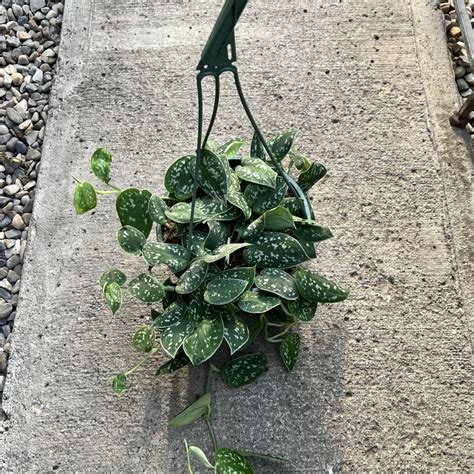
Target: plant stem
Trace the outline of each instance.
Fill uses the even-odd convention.
[[[122,192],[119,190],[111,190],[107,191],[103,190],[99,190],[95,188],[94,187],[96,194],[103,195],[109,195],[116,194]]]
[[[214,451],[217,452],[218,446],[216,436],[213,428],[211,415],[213,414],[210,408],[208,414],[204,418],[206,422],[208,428],[212,443]],[[205,388],[206,392],[207,393],[211,394],[211,401],[212,399],[212,380],[214,368],[212,364],[210,364],[209,367],[208,375]]]
[[[148,361],[148,359],[152,357],[158,350],[158,348],[154,348],[134,366],[124,373],[125,376],[128,376],[132,374],[141,367],[144,363]]]

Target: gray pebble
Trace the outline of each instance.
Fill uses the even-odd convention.
[[[6,320],[6,319],[10,314],[13,310],[13,306],[11,304],[0,301],[0,321],[2,320]]]
[[[23,118],[20,112],[19,112],[13,108],[7,108],[6,110],[7,116],[13,123],[18,124],[22,123],[23,122]]]
[[[7,126],[3,125],[4,124],[0,125],[0,135],[5,135],[9,133],[9,130]]]
[[[11,185],[4,187],[3,190],[6,195],[11,196],[15,194],[20,190],[20,186],[19,186],[16,184],[11,184]]]

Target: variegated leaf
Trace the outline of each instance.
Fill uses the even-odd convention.
[[[197,259],[192,262],[190,266],[186,272],[181,275],[177,282],[175,290],[179,294],[187,294],[191,293],[197,289],[204,281],[206,277],[209,265],[201,259]]]
[[[246,227],[241,228],[239,231],[240,238],[250,241],[254,241],[256,239],[261,235],[265,228],[265,221],[263,216],[261,216],[252,222]]]
[[[130,226],[135,228],[142,232],[147,237],[149,236],[153,223],[150,215],[148,211],[148,204],[152,194],[146,190],[139,190],[135,188],[130,188],[121,192],[117,198],[116,203],[116,210],[122,226]]]
[[[118,230],[117,236],[118,242],[120,246],[125,252],[136,255],[140,254],[146,242],[146,238],[144,234],[136,228],[129,226],[125,226]]]
[[[247,325],[243,319],[237,315],[227,312],[223,312],[222,317],[224,325],[224,337],[229,347],[231,355],[238,351],[240,349],[248,342],[249,338],[249,329]]]
[[[254,470],[248,461],[237,452],[232,450],[223,448],[219,448],[216,452],[216,470],[218,474],[254,474]]]
[[[126,281],[126,275],[121,271],[117,269],[113,268],[106,271],[102,274],[100,278],[99,283],[102,288],[108,283],[115,282],[120,286],[124,285]]]
[[[292,371],[296,363],[299,354],[300,342],[300,337],[298,333],[292,333],[281,343],[280,348],[280,355],[283,362],[288,371]]]
[[[187,267],[189,260],[189,252],[185,247],[175,244],[169,244],[161,242],[148,242],[143,248],[143,256],[150,266],[154,266],[160,264],[166,264],[175,274],[183,270]]]
[[[203,257],[207,263],[212,263],[224,258],[241,249],[250,245],[252,245],[248,243],[235,243],[231,244],[226,244],[219,247],[213,251]]]
[[[222,343],[224,331],[222,319],[218,313],[214,315],[206,315],[206,319],[203,319],[193,333],[184,339],[183,347],[186,354],[194,365],[198,365],[204,362],[213,356]]]
[[[221,272],[219,272],[215,279],[238,279],[243,280],[247,282],[246,290],[248,290],[252,287],[255,277],[255,267],[237,267]]]
[[[174,359],[168,361],[159,367],[155,375],[167,375],[175,372],[186,366],[190,363],[189,359],[183,351],[179,351],[177,355],[176,355]]]
[[[153,326],[157,328],[166,328],[173,325],[180,323],[184,318],[188,312],[188,308],[186,304],[182,302],[175,301],[165,309],[163,313],[156,316],[153,320]]]
[[[257,292],[252,291],[248,291],[242,295],[238,302],[238,306],[242,311],[253,314],[257,314],[264,313],[280,305],[280,301],[278,297],[264,294]]]
[[[172,206],[169,210],[165,211],[165,214],[168,219],[174,222],[184,224],[188,224],[190,221],[192,208],[191,204],[184,202],[178,203]],[[194,213],[193,222],[196,223],[203,221],[207,217],[205,213],[196,205]]]
[[[267,370],[267,356],[263,353],[256,353],[254,354],[244,355],[230,360],[224,367],[221,372],[222,378],[226,384],[233,388],[238,388],[253,382],[262,374]]]
[[[198,164],[198,181],[201,188],[210,196],[222,200],[226,200],[228,191],[228,165],[219,156],[207,149],[203,149],[201,152],[201,158]]]
[[[231,234],[231,225],[224,222],[214,221],[208,221],[209,232],[204,244],[205,249],[212,251],[221,246],[227,243],[228,239]]]
[[[234,302],[245,290],[247,286],[247,282],[244,280],[230,278],[224,279],[217,279],[219,278],[213,280],[208,284],[206,292],[204,294],[204,299],[209,303],[215,305],[225,305]]]
[[[291,236],[282,233],[272,232],[264,232],[257,238],[251,247],[245,250],[243,255],[246,262],[251,265],[255,265],[260,268],[289,268],[297,265],[309,259],[299,242]]]
[[[333,237],[333,235],[329,228],[319,225],[313,222],[302,222],[296,224],[296,230],[294,233],[299,239],[304,240],[310,242],[318,242],[326,240]]]
[[[251,149],[250,153],[251,157],[258,158],[263,160],[265,157],[265,149],[256,132],[254,132],[253,138],[251,144]]]
[[[195,327],[194,323],[187,321],[181,321],[176,324],[167,327],[161,332],[160,337],[160,342],[163,349],[170,357],[174,358],[176,355],[180,347],[182,346],[184,339],[194,331]]]
[[[291,229],[295,227],[292,214],[284,207],[280,206],[273,209],[267,211],[263,214],[265,230],[274,231],[283,231],[289,229]]]
[[[242,159],[242,165],[236,166],[235,172],[239,178],[245,181],[269,187],[274,189],[276,186],[276,179],[278,175],[272,168],[260,159],[256,158],[246,157]]]
[[[77,214],[81,215],[93,209],[97,206],[97,197],[95,189],[90,183],[86,182],[82,182],[75,185],[74,196],[74,206]]]
[[[162,301],[165,293],[163,286],[158,280],[149,274],[144,273],[130,281],[128,288],[130,294],[140,301],[151,304],[152,303],[158,303]]]
[[[165,175],[165,181],[164,181],[167,191],[175,195],[180,200],[191,197],[194,184],[194,172],[196,160],[196,157],[191,155],[187,155],[175,161],[168,169]]]
[[[327,171],[325,167],[321,164],[313,162],[309,168],[309,169],[301,173],[298,178],[298,183],[303,191],[306,192],[310,190],[312,186],[326,175]]]
[[[168,206],[162,198],[156,195],[152,195],[150,199],[148,205],[148,211],[150,216],[154,222],[161,225],[166,224],[169,220],[165,213],[169,210]]]
[[[296,268],[294,275],[295,280],[298,290],[303,297],[309,301],[316,303],[332,303],[345,300],[349,295],[349,290],[342,288],[335,283],[319,275],[318,275],[303,267],[300,266]]]
[[[188,315],[188,319],[196,324],[198,324],[209,315],[215,313],[215,308],[204,300],[204,294],[207,286],[203,284],[196,290],[190,294],[190,301],[188,307],[189,308]]]
[[[281,176],[277,176],[275,189],[256,184],[249,184],[246,188],[244,194],[245,199],[254,212],[261,214],[280,205],[288,190],[288,187]]]
[[[243,194],[240,189],[240,182],[238,177],[232,172],[230,175],[228,201],[243,212],[245,218],[248,219],[251,217],[252,211],[247,202]]]
[[[112,156],[110,152],[103,148],[98,148],[93,154],[90,160],[90,165],[91,169],[95,175],[100,180],[105,183],[109,183],[110,179],[110,172],[112,160]]]
[[[281,269],[273,268],[268,268],[261,271],[260,275],[255,278],[255,283],[258,288],[264,291],[275,294],[289,300],[296,300],[299,296],[295,283],[291,275]]]
[[[155,343],[156,336],[156,332],[153,327],[145,326],[138,329],[134,334],[132,340],[132,344],[135,349],[141,352],[148,352],[152,351]]]
[[[223,145],[218,147],[215,152],[218,155],[225,155],[226,157],[230,157],[236,155],[239,151],[243,144],[243,141],[239,139],[234,139],[227,142]]]
[[[122,304],[122,290],[119,284],[114,281],[106,284],[104,288],[104,296],[107,303],[114,316],[120,308]]]
[[[294,300],[289,300],[281,299],[281,306],[286,314],[292,317],[297,319],[302,322],[307,322],[311,321],[314,317],[316,313],[317,308],[317,304],[306,300],[301,298]]]
[[[275,136],[270,140],[270,146],[273,154],[276,160],[280,161],[289,153],[292,147],[295,138],[297,134],[297,130],[291,130]]]

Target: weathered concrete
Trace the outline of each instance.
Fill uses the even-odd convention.
[[[252,1],[237,29],[241,69],[250,104],[267,131],[299,127],[304,151],[325,163],[331,172],[314,194],[319,219],[333,227],[336,238],[320,247],[320,271],[352,287],[353,298],[345,304],[320,308],[318,320],[303,330],[303,356],[294,375],[283,373],[275,357],[269,372],[254,385],[235,393],[218,384],[216,423],[221,444],[288,455],[294,462],[288,467],[258,464],[258,472],[317,472],[330,469],[362,472],[411,470],[468,471],[472,451],[471,354],[468,318],[472,300],[472,240],[470,171],[472,164],[459,138],[447,126],[447,117],[455,102],[439,18],[427,0],[394,0],[382,6],[378,0],[312,1],[308,0]],[[137,310],[109,318],[95,281],[109,264],[126,265],[129,259],[113,249],[115,224],[107,219],[113,206],[103,206],[91,217],[75,218],[71,203],[74,176],[87,176],[87,158],[96,145],[108,145],[114,153],[116,181],[159,190],[165,168],[175,157],[194,148],[196,105],[193,72],[199,53],[219,9],[219,1],[79,0],[67,3],[58,83],[55,87],[54,112],[50,118],[14,341],[14,351],[3,404],[9,416],[3,459],[5,471],[45,471],[55,468],[66,471],[184,472],[182,438],[202,442],[202,427],[169,432],[165,422],[199,390],[202,374],[183,373],[166,380],[156,380],[150,366],[126,397],[113,397],[109,388],[111,375],[132,364],[135,359],[128,338],[146,312]],[[251,135],[234,94],[226,95],[216,136]]]

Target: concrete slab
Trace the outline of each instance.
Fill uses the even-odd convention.
[[[325,163],[331,172],[314,194],[319,219],[332,227],[337,238],[321,247],[318,268],[352,288],[353,298],[343,305],[322,307],[316,322],[303,330],[303,356],[293,376],[282,372],[275,356],[268,373],[254,385],[235,393],[218,384],[216,427],[221,444],[287,455],[294,462],[286,467],[257,464],[258,472],[389,471],[411,470],[468,471],[472,461],[471,346],[468,320],[472,301],[472,239],[471,162],[460,138],[447,127],[448,105],[454,105],[454,91],[431,76],[451,78],[439,17],[428,0],[395,0],[383,6],[376,0],[266,2],[253,0],[239,23],[238,41],[243,82],[256,115],[267,133],[292,127],[301,129],[302,150]],[[92,217],[75,218],[71,203],[74,176],[87,176],[87,156],[99,145],[107,145],[114,153],[116,181],[160,191],[165,168],[177,157],[194,149],[196,105],[193,72],[221,1],[79,0],[67,3],[59,72],[55,87],[32,226],[4,403],[9,419],[0,448],[5,472],[50,471],[185,472],[182,438],[202,444],[202,427],[169,431],[165,422],[199,391],[205,374],[184,372],[169,380],[156,379],[150,366],[126,397],[114,397],[110,390],[110,377],[136,360],[128,337],[146,314],[138,308],[110,319],[95,281],[108,265],[129,266],[130,259],[113,249],[116,224],[108,220],[113,205],[102,206]],[[229,86],[218,121],[217,138],[251,135],[248,125]],[[440,100],[440,86],[448,98]]]

